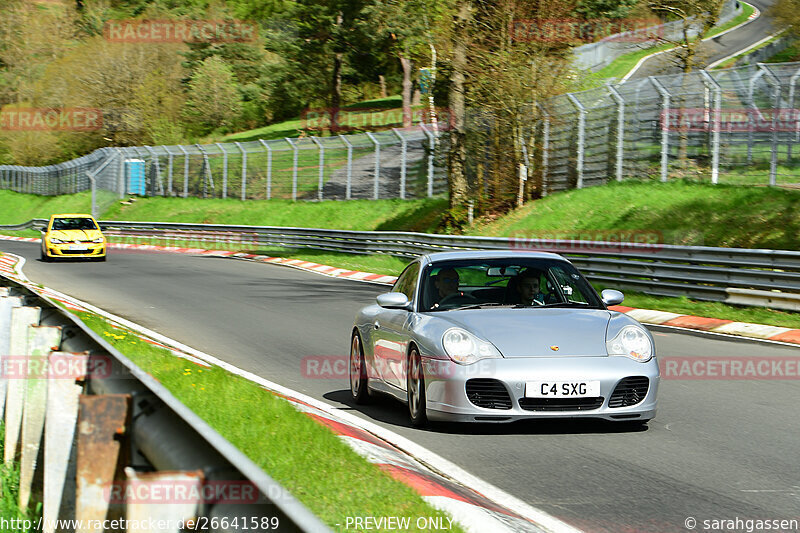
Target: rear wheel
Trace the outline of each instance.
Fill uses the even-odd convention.
[[[358,333],[354,332],[352,336],[349,363],[349,369],[350,387],[351,395],[356,404],[364,404],[368,402],[369,397],[367,383],[367,375],[364,355],[360,337]]]
[[[410,352],[408,362],[407,385],[407,392],[409,412],[411,420],[413,426],[418,427],[425,426],[427,422],[425,389],[424,376],[422,366],[421,357],[417,348],[413,347]]]

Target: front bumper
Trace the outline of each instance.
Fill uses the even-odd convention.
[[[69,248],[76,245],[71,244],[49,244],[45,246],[46,254],[52,258],[83,258],[104,257],[106,254],[106,243],[82,243],[83,250],[73,250]]]
[[[451,361],[431,358],[423,358],[426,382],[427,415],[429,419],[442,421],[509,422],[522,419],[571,418],[596,418],[617,421],[644,421],[652,419],[656,413],[656,401],[660,376],[656,358],[646,363],[637,362],[625,357],[540,357],[505,359],[486,359],[472,365],[459,365]],[[581,407],[558,406],[544,410],[530,406],[530,401],[525,402],[525,383],[531,381],[594,381],[600,380],[600,396],[591,401],[587,399]],[[492,408],[480,407],[471,401],[467,394],[466,386],[469,379],[497,380],[507,392],[510,399],[507,408]],[[648,382],[647,394],[637,404],[622,407],[609,407],[609,401],[618,384],[624,379],[631,377],[646,377]],[[523,409],[519,400],[528,405],[528,409]]]

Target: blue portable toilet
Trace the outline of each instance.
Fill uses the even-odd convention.
[[[133,194],[143,196],[145,195],[145,187],[146,183],[145,178],[145,161],[141,159],[125,159],[125,175],[127,186],[127,194]]]

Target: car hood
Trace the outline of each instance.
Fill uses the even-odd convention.
[[[438,317],[465,329],[494,344],[505,358],[524,357],[585,356],[606,356],[606,332],[611,315],[610,311],[594,309],[575,309],[554,308],[550,309],[496,309],[452,311],[437,313]],[[557,346],[557,350],[550,348]]]
[[[66,241],[87,241],[96,239],[102,237],[102,233],[98,230],[58,230],[56,231],[52,231],[48,234],[50,238],[53,238]]]

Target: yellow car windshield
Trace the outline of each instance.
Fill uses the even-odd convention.
[[[60,231],[65,230],[94,230],[98,229],[96,225],[92,219],[81,217],[83,218],[61,218],[53,220],[52,230],[56,230]]]

